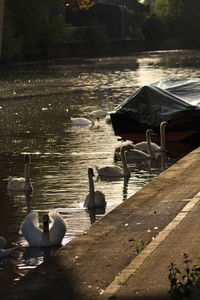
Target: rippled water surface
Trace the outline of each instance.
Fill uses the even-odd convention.
[[[0,234],[7,238],[7,246],[11,247],[13,243],[24,246],[15,252],[13,256],[0,261],[0,290],[7,288],[43,260],[46,255],[38,249],[36,253],[28,246],[19,232],[20,225],[27,213],[31,210],[42,212],[53,209],[57,209],[67,222],[67,230],[63,245],[88,228],[97,219],[103,215],[91,216],[82,206],[88,191],[87,167],[93,167],[96,176],[95,166],[103,166],[107,164],[113,164],[114,149],[119,143],[111,127],[101,119],[97,128],[86,128],[73,127],[70,122],[70,116],[82,116],[87,117],[92,110],[101,108],[108,111],[127,98],[141,86],[163,79],[184,78],[200,78],[200,54],[195,51],[169,51],[165,52],[142,53],[124,57],[62,61],[52,63],[22,64],[11,66],[0,66],[0,162],[1,166],[0,181],[1,198],[0,203]],[[121,179],[112,182],[98,180],[95,175],[95,188],[104,192],[107,201],[106,214],[139,189],[182,156],[185,150],[180,147],[174,158],[169,157],[164,164],[159,159],[152,164],[146,162],[130,165],[131,177],[128,183]],[[6,188],[8,176],[23,176],[23,157],[24,153],[31,153],[31,181],[34,188],[33,193],[29,196],[22,194],[8,195]]]

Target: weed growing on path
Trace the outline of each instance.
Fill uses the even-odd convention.
[[[142,251],[145,247],[145,242],[142,238],[135,246],[135,250],[136,254],[139,254],[141,251],[142,253]]]
[[[195,265],[191,267],[191,261],[192,260],[188,259],[188,255],[184,253],[184,258],[183,262],[184,266],[184,270],[182,272],[178,269],[174,263],[172,263],[168,266],[169,270],[169,273],[168,278],[170,282],[170,292],[172,299],[185,299],[190,295],[192,294],[192,290],[196,282],[200,277],[200,271],[199,267]]]

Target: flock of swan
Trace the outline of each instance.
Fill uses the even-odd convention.
[[[132,142],[122,142],[119,148],[115,150],[114,160],[121,160],[122,167],[115,164],[101,167],[95,166],[98,176],[103,179],[105,178],[113,180],[113,179],[122,177],[127,178],[131,177],[131,173],[128,166],[128,162],[133,160],[142,159],[142,160],[155,158],[160,153],[166,151],[165,127],[167,126],[167,122],[162,122],[160,125],[160,146],[151,141],[151,135],[155,133],[149,128],[146,132],[146,141],[135,144]],[[39,225],[39,217],[37,212],[31,211],[25,218],[20,227],[20,232],[24,237],[30,246],[39,247],[49,247],[59,245],[61,244],[67,229],[65,220],[62,217],[57,211],[54,210],[42,216],[42,230]],[[7,191],[15,193],[19,192],[32,193],[33,187],[30,181],[30,161],[31,159],[29,154],[24,154],[24,177],[19,178],[17,177],[8,177]],[[88,168],[89,194],[87,195],[83,206],[89,210],[91,209],[104,208],[106,207],[106,201],[104,193],[95,189],[93,180],[94,174],[93,168]],[[5,249],[6,241],[5,237],[0,237],[0,258],[10,255],[17,247]],[[79,118],[79,121],[86,123],[87,120],[83,118]],[[106,116],[103,112],[98,111],[99,115]],[[91,114],[93,119],[98,117],[94,117],[96,112]]]
[[[128,166],[128,162],[131,162],[139,159],[141,160],[152,159],[156,159],[162,153],[166,153],[166,138],[165,129],[168,123],[164,121],[160,125],[160,146],[155,143],[151,141],[151,135],[154,134],[153,130],[149,129],[146,132],[146,141],[135,144],[132,142],[126,142],[121,144],[119,148],[116,149],[114,156],[114,160],[116,161],[116,154],[121,163],[122,163],[122,167],[115,164],[99,167],[100,166],[95,166],[98,176],[102,179],[107,179],[111,180],[122,177],[128,178],[132,175]],[[89,188],[90,192],[86,199],[84,206],[88,208],[103,208],[106,206],[105,195],[99,191],[95,191],[93,179],[94,175],[93,169],[89,167],[88,172],[89,184]]]
[[[152,129],[148,129],[146,132],[146,141],[140,142],[136,144],[130,141],[126,142],[123,143],[123,146],[127,148],[126,159],[129,162],[136,160],[142,160],[153,159],[159,157],[160,154],[166,152],[166,136],[165,129],[168,123],[165,121],[160,123],[160,146],[157,144],[151,141],[151,137],[154,133]],[[121,160],[121,156],[120,151],[121,146],[115,149],[114,158],[115,161]]]
[[[63,239],[67,229],[66,223],[62,216],[56,211],[54,210],[42,216],[42,229],[40,228],[39,221],[39,216],[37,212],[31,211],[25,218],[20,227],[20,232],[24,237],[30,246],[39,247],[49,247],[61,245]],[[9,176],[8,181],[7,187],[7,191],[11,193],[17,193],[22,192],[27,193],[31,193],[33,189],[30,179],[30,164],[31,158],[29,154],[25,154],[24,157],[24,177],[13,177]],[[98,207],[101,208],[106,206],[105,196],[102,192],[98,191],[94,191],[94,187],[93,176],[94,176],[93,169],[88,168],[89,193],[85,200],[84,207],[89,209],[93,209]],[[100,118],[105,118],[109,114],[105,111],[100,109],[94,111],[89,114],[89,118],[71,118],[72,124],[76,126],[94,126],[96,121],[99,121]],[[5,248],[7,241],[3,236],[0,236],[0,258],[5,257],[11,254],[17,247],[7,249]]]

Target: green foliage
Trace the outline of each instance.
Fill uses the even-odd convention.
[[[13,23],[9,10],[7,6],[5,9],[5,13],[4,20],[5,18],[4,25],[3,43],[2,56],[2,61],[12,61],[13,59],[17,60],[20,59],[21,47],[21,39],[16,37],[15,35],[16,33],[16,28]]]
[[[155,0],[153,4],[153,9],[155,13],[160,20],[162,24],[164,24],[168,27],[169,31],[169,35],[172,37],[177,37],[181,38],[186,41],[188,45],[199,47],[200,43],[197,37],[200,33],[200,17],[199,13],[200,9],[200,0]]]
[[[135,246],[135,250],[136,254],[139,254],[141,251],[142,253],[142,251],[145,247],[145,242],[142,238]]]
[[[42,59],[47,57],[48,50],[54,42],[58,42],[64,40],[66,37],[66,25],[64,22],[64,12],[65,6],[63,0],[17,0],[6,1],[6,8],[4,32],[3,37],[4,37],[3,44],[3,61],[18,60],[23,60]],[[89,8],[94,4],[94,0],[69,0],[70,6],[81,10]],[[98,40],[99,44],[105,43],[105,42],[106,36],[102,33],[98,33]],[[94,40],[96,38],[93,34],[90,38]],[[94,33],[92,31],[90,35]]]
[[[162,23],[158,16],[154,14],[151,15],[146,17],[145,20],[144,24],[142,28],[142,31],[145,37],[145,42],[146,48],[151,49],[155,49],[160,46],[159,45],[160,43],[167,35],[168,29],[167,31],[167,26]]]
[[[5,18],[4,35],[5,47],[4,54],[10,52],[9,56],[11,58],[15,58],[17,53],[20,54],[20,59],[36,59],[46,57],[48,46],[55,40],[61,40],[64,36],[64,25],[62,20],[59,16],[59,9],[63,6],[63,2],[60,0],[28,0],[30,1],[22,0],[10,0],[6,2],[8,13]],[[15,48],[11,47],[11,43],[14,42]],[[51,12],[57,11],[55,15]],[[4,56],[6,60],[8,57]]]
[[[155,14],[160,18],[164,18],[168,17],[170,13],[169,12],[169,1],[167,0],[154,0],[156,1],[152,4]]]
[[[192,295],[192,290],[197,280],[199,279],[200,275],[199,269],[196,266],[190,267],[191,260],[189,260],[187,254],[184,254],[184,262],[183,260],[184,266],[184,271],[183,273],[176,267],[174,263],[171,263],[169,267],[169,273],[168,278],[170,282],[170,293],[173,299],[183,299],[187,298],[191,293]]]

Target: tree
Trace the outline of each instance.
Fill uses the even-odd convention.
[[[18,50],[20,47],[20,54],[21,58],[30,60],[31,59],[35,59],[42,58],[46,57],[49,45],[55,40],[64,38],[64,24],[62,18],[60,17],[61,13],[59,11],[63,6],[63,0],[20,0],[16,1],[14,0],[10,0],[6,2],[6,8],[8,12],[5,22],[9,25],[10,30],[5,29],[4,37],[7,42],[4,48],[4,54],[8,51],[10,51],[10,45],[13,38],[16,42],[15,46]],[[9,47],[5,49],[7,45]]]
[[[200,9],[200,0],[155,0],[153,4],[154,12],[160,19],[163,23],[168,24],[169,28],[170,35],[173,36],[179,37],[187,41],[188,44],[196,46],[200,45],[198,38],[200,31],[200,17],[199,13]]]
[[[94,5],[95,3],[95,1],[93,0],[69,0],[64,4],[68,7],[70,7],[75,10],[82,10],[87,9]]]
[[[65,5],[78,10],[84,10],[94,5],[94,0],[69,0],[64,4],[63,0],[10,0],[6,2],[6,11],[4,31],[3,61],[13,60],[32,59],[41,59],[47,57],[48,49],[55,41],[65,40],[65,29],[66,25],[64,21],[64,15]]]
[[[3,41],[2,46],[3,44],[2,51],[2,61],[5,61],[16,60],[20,59],[21,54],[21,42],[20,38],[17,38],[16,35],[16,28],[14,24],[8,7],[7,6],[5,7],[4,24]]]

